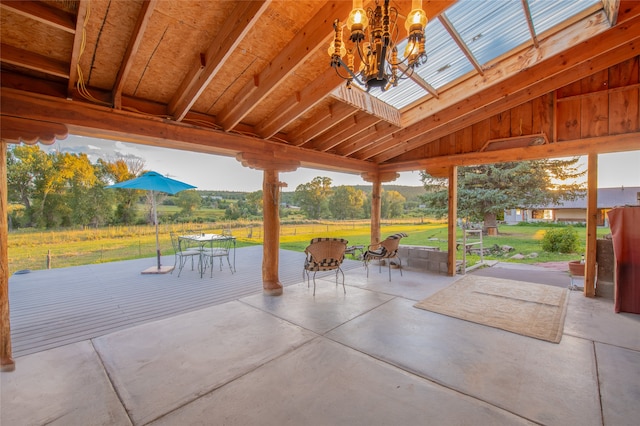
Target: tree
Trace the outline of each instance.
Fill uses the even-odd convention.
[[[404,210],[404,204],[406,200],[399,192],[394,190],[388,191],[382,191],[381,198],[381,218],[385,218],[387,219],[401,216]]]
[[[315,177],[312,181],[305,184],[298,185],[293,196],[295,201],[305,213],[309,219],[317,219],[328,216],[328,198],[332,193],[331,186],[332,180],[327,177]]]
[[[362,207],[366,198],[366,194],[361,190],[357,190],[351,186],[339,186],[333,191],[333,195],[328,199],[328,207],[333,217],[340,220],[358,218],[362,216]]]
[[[564,160],[539,160],[458,167],[458,215],[471,221],[483,221],[485,229],[497,225],[497,216],[506,209],[519,208],[528,208],[566,200],[572,200],[584,194],[584,184],[563,182],[583,177],[586,171],[580,171],[577,165],[578,158]],[[445,179],[435,178],[422,171],[420,176],[428,193],[421,198],[427,205],[428,211],[438,217],[446,216],[448,209],[448,193]]]
[[[258,215],[262,211],[263,205],[263,190],[258,190],[247,194],[246,198],[246,202],[250,212],[253,215]]]
[[[186,190],[178,193],[175,198],[175,205],[180,208],[180,215],[191,216],[195,211],[201,204],[201,198],[196,190]]]
[[[139,160],[120,158],[113,161],[107,161],[99,158],[97,166],[103,179],[116,183],[126,181],[137,177],[144,169],[144,163]],[[132,224],[136,222],[136,203],[138,199],[144,195],[144,191],[125,189],[116,189],[116,209],[114,217],[117,223]]]
[[[16,146],[9,151],[7,163],[9,201],[25,205],[26,226],[43,226],[47,227],[66,226],[73,224],[85,225],[97,222],[99,218],[110,211],[109,197],[99,196],[101,186],[96,175],[97,171],[85,154],[73,154],[57,152],[46,153],[37,146]]]

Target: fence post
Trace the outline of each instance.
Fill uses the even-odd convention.
[[[47,253],[47,269],[51,269],[51,253],[50,248]]]

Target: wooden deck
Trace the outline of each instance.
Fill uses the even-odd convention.
[[[144,259],[48,270],[34,271],[27,274],[13,275],[9,280],[10,313],[13,355],[17,357],[103,335],[121,329],[226,302],[262,291],[261,265],[262,259],[262,246],[239,248],[236,255],[236,273],[232,274],[228,268],[214,269],[212,279],[208,270],[203,278],[187,264],[181,274],[144,275],[140,272],[154,264],[155,259]],[[285,286],[299,283],[302,279],[303,253],[281,250],[279,266],[280,281]],[[344,271],[362,267],[362,262],[346,260],[343,266]],[[173,256],[165,256],[162,260],[163,265],[173,265]]]

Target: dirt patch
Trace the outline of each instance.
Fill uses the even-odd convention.
[[[564,261],[560,261],[562,262],[552,262],[536,263],[533,265],[543,267],[551,270],[558,271],[569,271],[568,262]]]

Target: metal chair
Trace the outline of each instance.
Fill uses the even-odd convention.
[[[213,277],[213,268],[215,259],[219,259],[219,268],[222,272],[223,259],[225,258],[232,273],[235,272],[230,262],[229,257],[233,242],[233,238],[229,236],[225,236],[211,241],[211,247],[204,249],[203,254],[204,259],[203,264],[205,268],[210,264],[211,268],[211,277]]]
[[[340,266],[343,262],[348,241],[340,238],[313,238],[305,249],[306,257],[303,272],[303,281],[306,272],[307,281],[309,288],[310,272],[314,272],[313,276],[314,290],[313,295],[315,296],[316,285],[315,276],[318,271],[323,271],[336,270],[336,287],[338,284],[338,272],[342,273],[342,278],[343,290],[346,295],[346,290],[344,282],[344,274]]]
[[[387,261],[389,272],[389,281],[391,281],[391,259],[396,259],[402,277],[402,265],[401,260],[397,253],[401,238],[408,236],[404,233],[397,233],[388,237],[384,240],[375,244],[369,245],[367,250],[364,254],[364,264],[367,271],[367,278],[369,274],[368,264],[372,260],[381,260],[385,259]],[[381,264],[379,264],[379,272],[381,272]]]
[[[181,242],[178,236],[174,232],[170,232],[171,240],[175,255],[174,270],[177,265],[179,267],[179,271],[178,276],[179,277],[184,266],[186,262],[190,257],[192,265],[192,271],[194,268],[194,257],[197,257],[199,263],[201,260],[201,251],[197,249],[193,248],[182,248]],[[173,273],[173,270],[170,272]]]

